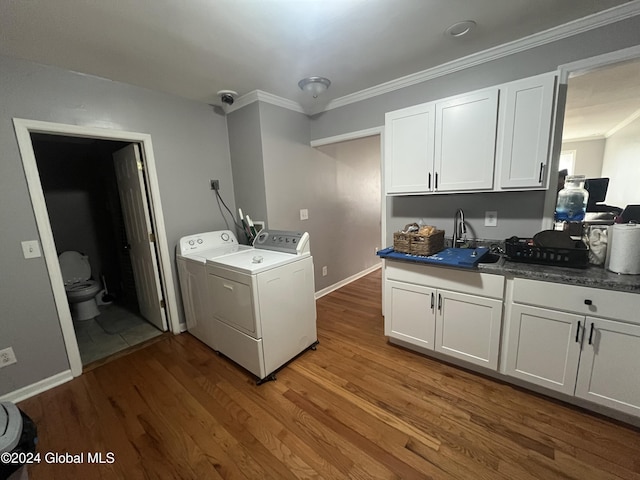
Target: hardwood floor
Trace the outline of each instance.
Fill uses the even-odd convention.
[[[37,464],[28,469],[32,479],[126,479],[159,478],[212,479],[284,479],[307,478],[342,479],[577,479],[640,479],[640,431],[633,428],[390,345],[383,334],[380,270],[321,298],[318,302],[318,350],[306,352],[279,372],[277,380],[257,387],[253,376],[216,354],[188,334],[166,337],[142,349],[99,366],[68,383],[19,404],[35,420],[39,429],[39,452],[85,453],[82,464]],[[87,452],[114,452],[113,464],[87,464]]]

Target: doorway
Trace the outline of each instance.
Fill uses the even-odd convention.
[[[157,278],[164,304],[168,329],[174,333],[180,333],[180,328],[172,268],[163,217],[151,137],[145,134],[90,127],[85,127],[19,119],[14,119],[14,124],[41,243],[44,259],[46,263],[72,375],[79,376],[82,372],[82,362],[58,259],[58,254],[48,213],[31,136],[35,134],[58,135],[69,137],[112,141],[138,144],[140,148],[140,158],[144,160],[144,171],[140,174],[147,186],[149,218],[155,228],[155,250],[157,254]]]
[[[139,292],[144,296],[145,290],[135,278],[146,277],[134,271],[134,259],[138,258],[131,247],[133,231],[125,222],[121,197],[129,198],[125,191],[126,183],[116,173],[114,161],[118,151],[126,151],[138,145],[125,142],[35,133],[31,136],[41,183],[57,252],[78,252],[86,257],[91,269],[91,277],[100,289],[95,297],[99,313],[95,318],[74,319],[74,328],[83,366],[160,335],[166,328],[166,322],[156,321],[140,306]]]

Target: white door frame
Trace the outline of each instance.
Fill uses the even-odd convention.
[[[82,374],[82,364],[58,259],[37,165],[31,137],[32,133],[63,135],[67,136],[140,143],[142,147],[142,154],[146,164],[145,175],[148,187],[150,212],[154,225],[159,257],[159,266],[168,318],[169,330],[176,334],[180,333],[179,319],[171,260],[166,234],[151,138],[148,134],[24,119],[14,118],[13,121],[41,243],[44,256],[48,271],[71,371],[75,378]]]
[[[568,63],[559,65],[557,70],[559,79],[559,83],[563,86],[566,92],[569,79],[570,77],[584,74],[595,69],[617,63],[640,58],[640,45],[634,46],[603,54],[578,60]],[[554,209],[556,205],[557,193],[550,182],[549,188],[545,191],[545,200],[543,210],[542,230],[553,228]],[[559,160],[560,149],[558,145],[557,150],[557,156],[553,156],[549,165],[552,172],[557,171]],[[557,105],[555,115],[554,121],[558,122],[558,110],[564,112],[565,104]],[[562,143],[562,136],[553,139],[553,144]],[[557,128],[554,128],[554,136],[557,137]],[[564,100],[566,103],[566,93],[564,93]],[[553,181],[553,175],[550,180]]]

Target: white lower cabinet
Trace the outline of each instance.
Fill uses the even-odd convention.
[[[385,282],[387,313],[385,317],[385,335],[394,338],[428,349],[434,350],[435,324],[434,306],[436,290],[428,287],[389,280]]]
[[[640,416],[640,354],[640,325],[635,314],[640,306],[640,294],[606,291],[585,287],[557,284],[521,279],[514,279],[513,298],[509,302],[505,324],[508,332],[505,347],[506,355],[501,368],[507,375],[566,394],[571,395],[633,415]],[[610,319],[593,316],[587,313],[597,313]],[[551,306],[555,308],[545,308],[539,305]]]
[[[420,265],[386,261],[385,268],[385,336],[429,350],[433,350],[471,363],[495,370],[498,364],[502,314],[502,295],[504,280],[501,276],[482,274],[475,271],[468,272]],[[484,297],[483,293],[497,298]],[[464,291],[452,291],[451,288]]]
[[[580,356],[580,337],[579,326],[585,321],[583,316],[523,305],[513,305],[511,309],[506,367],[507,374],[550,389],[572,395],[575,389],[577,368]]]
[[[575,396],[634,415],[640,416],[640,340],[640,325],[636,325],[595,318],[587,317],[585,327],[585,337],[579,365]]]
[[[437,304],[436,327],[435,350],[459,359],[495,370],[498,366],[500,335],[502,316],[502,300],[493,299],[443,290],[438,290],[437,295]]]

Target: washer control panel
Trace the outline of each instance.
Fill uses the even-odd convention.
[[[270,250],[299,255],[310,253],[309,236],[308,232],[296,232],[276,230],[269,230],[263,229],[256,238],[253,245],[256,249],[261,249]]]
[[[237,245],[238,242],[233,232],[226,230],[208,232],[186,236],[181,238],[178,247],[181,255],[192,254],[199,251],[208,250],[228,245]]]

